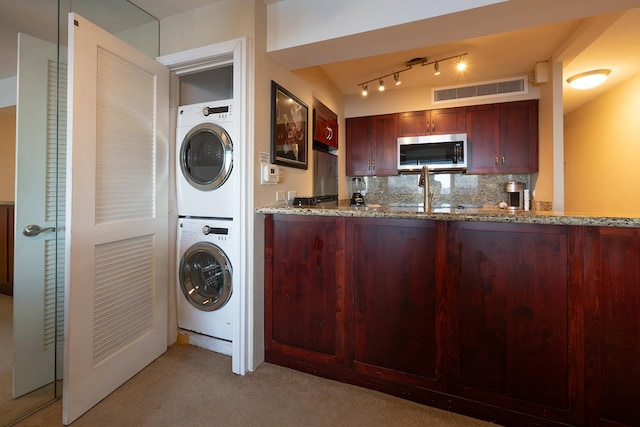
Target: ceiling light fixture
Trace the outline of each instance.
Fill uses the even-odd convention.
[[[465,65],[462,60],[463,56],[469,54],[466,52],[461,54],[436,60],[430,61],[427,57],[421,58],[415,58],[405,63],[405,68],[391,73],[387,74],[359,83],[358,86],[362,87],[362,96],[367,96],[368,92],[368,83],[379,81],[379,91],[384,91],[385,89],[383,79],[387,77],[393,76],[396,85],[401,85],[400,73],[410,70],[413,66],[418,65],[426,66],[434,64],[435,74],[439,76],[439,63],[442,62],[458,58],[461,60],[458,64],[458,70],[461,71],[465,69]]]
[[[573,88],[582,90],[587,89],[595,87],[603,83],[607,78],[611,71],[607,69],[597,69],[599,70],[594,70],[577,74],[567,79],[567,83]]]
[[[460,60],[457,65],[457,70],[460,71],[464,71],[466,68],[466,64],[462,58],[461,56],[460,59]]]

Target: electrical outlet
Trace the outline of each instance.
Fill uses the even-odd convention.
[[[287,191],[287,199],[288,201],[292,201],[296,196],[296,191]]]
[[[276,191],[276,201],[285,201],[285,191]]]

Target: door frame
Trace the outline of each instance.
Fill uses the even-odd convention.
[[[157,57],[156,60],[170,69],[171,73],[170,110],[170,127],[176,130],[179,101],[179,80],[180,76],[208,70],[225,65],[233,64],[233,100],[239,123],[239,144],[242,149],[233,151],[235,156],[238,151],[240,155],[234,159],[234,167],[239,167],[240,193],[240,216],[238,220],[240,240],[240,266],[239,283],[233,285],[238,297],[232,351],[232,372],[243,375],[249,371],[253,371],[264,358],[263,346],[254,344],[262,342],[262,328],[253,324],[256,319],[254,307],[253,264],[254,207],[253,164],[250,160],[253,156],[254,150],[252,125],[253,111],[249,109],[251,93],[247,76],[250,58],[248,54],[248,40],[244,37]],[[170,159],[171,193],[170,229],[169,233],[171,241],[177,241],[177,207],[175,183],[176,174],[181,172],[175,170],[175,158]],[[176,296],[177,282],[170,290],[169,307],[169,343],[175,342],[177,338]],[[171,262],[171,278],[177,279],[177,266]],[[176,247],[169,259],[176,259]],[[172,144],[177,144],[175,132]],[[170,155],[175,157],[175,150],[171,150]]]

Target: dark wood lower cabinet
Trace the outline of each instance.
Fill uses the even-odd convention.
[[[436,305],[435,254],[436,230],[434,221],[417,222],[409,220],[401,221],[354,219],[346,222],[346,252],[353,255],[347,263],[345,279],[354,299],[346,304],[352,308],[353,322],[353,339],[348,344],[352,345],[352,367],[357,371],[383,378],[433,386],[436,368]]]
[[[510,426],[638,426],[640,420],[640,229],[468,222],[277,215],[265,215],[265,353],[267,361],[403,397],[418,402]]]
[[[586,231],[584,242],[586,256],[585,265],[585,287],[585,335],[586,405],[587,415],[592,425],[614,426],[621,425],[640,426],[640,229],[600,228],[592,227]]]

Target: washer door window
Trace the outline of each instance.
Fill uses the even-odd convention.
[[[180,284],[183,294],[192,305],[202,311],[213,311],[221,308],[229,301],[232,291],[232,267],[225,253],[217,245],[207,242],[198,242],[190,247],[181,258],[179,273]]]
[[[233,148],[231,139],[225,130],[213,123],[203,123],[192,128],[187,134],[182,142],[180,153],[180,161],[182,173],[188,182],[195,188],[202,191],[209,191],[214,190],[223,185],[230,175],[233,165]]]

